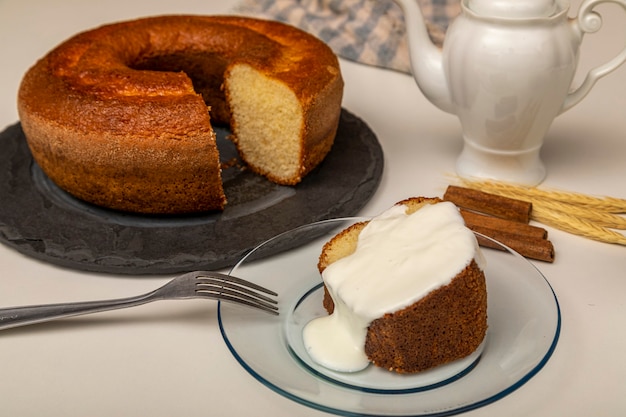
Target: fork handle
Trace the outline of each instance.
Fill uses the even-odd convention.
[[[81,302],[26,306],[0,309],[0,330],[50,321],[57,319],[125,308],[141,305],[156,300],[153,292],[146,294],[132,297],[109,300]]]

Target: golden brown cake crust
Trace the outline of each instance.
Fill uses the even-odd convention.
[[[487,329],[487,298],[485,276],[473,260],[465,269],[454,278],[450,284],[433,291],[421,300],[406,308],[373,321],[368,328],[365,349],[366,354],[375,365],[400,373],[412,373],[421,371],[466,357],[476,350],[483,340]]]
[[[465,357],[475,351],[484,339],[487,329],[487,293],[485,276],[473,259],[470,264],[447,285],[435,290],[413,304],[401,310],[387,314],[373,321],[368,328],[365,345],[365,353],[373,364],[400,373],[415,373]],[[320,273],[330,264],[354,252],[360,231],[364,228],[367,222],[359,222],[345,229],[336,235],[324,245],[317,265]],[[407,213],[413,213],[425,204],[435,204],[443,200],[436,198],[415,197],[396,203],[407,205]],[[323,305],[330,315],[334,309],[334,303],[325,286]]]
[[[215,106],[215,119],[227,123],[228,109],[220,89],[227,66],[236,63],[246,63],[277,78],[291,88],[302,104],[306,128],[303,140],[302,172],[306,173],[321,161],[332,145],[340,111],[342,82],[336,57],[325,44],[300,30],[275,22],[228,16],[160,16],[108,25],[76,35],[56,48],[35,64],[23,78],[18,97],[18,112],[34,159],[55,183],[78,198],[110,208],[147,213],[180,213],[222,209],[226,202],[221,183],[219,157],[205,99]]]

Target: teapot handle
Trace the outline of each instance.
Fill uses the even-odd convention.
[[[561,113],[569,109],[581,101],[589,92],[598,80],[616,69],[626,61],[626,46],[616,57],[604,64],[596,67],[589,71],[581,85],[575,90],[569,93],[564,102]],[[593,11],[593,8],[602,3],[614,3],[620,6],[626,11],[626,0],[586,0],[581,5],[579,9],[578,16],[571,21],[575,30],[581,38],[586,33],[593,33],[599,30],[602,26],[602,18],[599,13]]]

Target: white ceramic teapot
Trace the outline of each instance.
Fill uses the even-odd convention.
[[[584,34],[597,31],[602,25],[602,18],[592,9],[598,4],[608,2],[616,3],[626,10],[626,0],[586,0],[581,5],[576,18],[571,19],[567,16],[569,5],[563,0],[461,0],[461,13],[452,23],[447,31],[442,51],[430,41],[422,15],[416,0],[394,0],[403,8],[407,25],[413,75],[425,96],[436,106],[459,117],[464,135],[464,148],[457,162],[457,173],[464,177],[491,178],[535,186],[544,179],[546,170],[538,155],[545,136],[554,118],[583,99],[599,78],[614,70],[626,60],[626,49],[609,62],[590,71],[583,82],[576,90],[570,91],[578,62],[579,48]]]

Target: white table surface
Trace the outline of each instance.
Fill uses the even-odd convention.
[[[218,331],[215,303],[198,300],[162,303],[13,330],[0,333],[0,416],[239,416],[260,415],[283,416],[317,416],[326,414],[303,406],[274,393],[251,377],[229,353]],[[562,331],[556,350],[546,366],[530,381],[504,399],[464,415],[471,416],[626,416],[626,273],[626,248],[583,239],[549,228],[558,256],[553,264],[535,262],[556,291],[562,311]],[[377,134],[385,153],[385,169],[380,188],[360,214],[374,215],[403,198],[417,195],[442,196],[461,146],[459,124],[453,116],[443,113],[426,101],[410,76],[342,61],[342,70],[346,82],[344,107],[364,119]],[[226,14],[236,3],[222,0],[120,1],[46,0],[0,0],[0,129],[17,122],[16,92],[24,71],[53,46],[75,33],[106,22],[154,14],[175,13]],[[557,118],[549,134],[542,154],[549,171],[545,186],[626,198],[626,66],[600,81],[584,102]],[[166,281],[164,277],[139,277],[100,275],[65,269],[28,258],[0,244],[0,306],[121,297],[145,292]],[[626,16],[619,9],[608,7],[603,31],[585,39],[580,64],[581,71],[615,53],[626,41]]]

